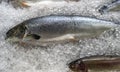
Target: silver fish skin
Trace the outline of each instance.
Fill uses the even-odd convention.
[[[33,6],[40,4],[40,5],[45,4],[45,5],[47,4],[51,5],[49,4],[61,3],[65,2],[69,3],[74,2],[79,2],[81,0],[27,0],[23,3],[30,7]]]
[[[109,12],[116,12],[120,11],[120,0],[116,0],[116,1],[111,2],[113,3],[107,4],[103,6],[99,9],[99,12],[102,14]]]
[[[109,72],[112,71],[110,72],[115,71],[113,72],[117,71],[120,71],[120,56],[113,56],[109,55],[105,56],[102,55],[98,56],[100,55],[96,56],[93,56],[81,58],[71,62],[70,64],[69,62],[69,68],[74,72]]]
[[[63,2],[78,2],[80,0],[0,0],[0,4],[2,2],[6,2],[10,4],[13,4],[11,5],[15,8],[28,8],[34,5],[41,4],[46,4],[44,3],[48,4],[49,3],[61,2],[65,1]]]
[[[35,18],[25,21],[22,23],[14,27],[7,32],[6,37],[8,39],[14,41],[18,41],[23,39],[24,41],[28,41],[32,43],[32,44],[35,43],[37,44],[44,43],[58,42],[62,41],[77,40],[81,39],[94,37],[98,36],[103,32],[106,30],[110,30],[108,29],[113,28],[117,26],[115,23],[107,21],[96,19],[94,18],[84,17],[68,15],[54,15],[52,16],[46,16]],[[32,42],[30,41],[33,40]]]

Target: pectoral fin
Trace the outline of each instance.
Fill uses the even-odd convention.
[[[45,42],[58,41],[60,41],[71,40],[75,40],[75,38],[73,34],[67,34],[65,35],[53,38],[47,39],[42,39],[41,37],[41,41],[44,42]]]

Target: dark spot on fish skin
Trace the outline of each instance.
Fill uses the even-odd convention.
[[[38,40],[42,37],[41,36],[34,34],[30,35],[36,40]]]

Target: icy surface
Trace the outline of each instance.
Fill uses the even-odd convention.
[[[70,72],[70,71],[67,65],[70,62],[76,59],[87,56],[96,55],[120,55],[120,28],[119,26],[116,28],[105,32],[100,36],[96,38],[80,40],[80,42],[78,43],[70,43],[53,45],[49,47],[31,47],[27,48],[21,47],[17,45],[12,45],[4,39],[5,37],[5,33],[11,28],[25,20],[28,19],[35,17],[38,17],[48,15],[66,15],[64,14],[71,15],[76,15],[92,17],[102,19],[113,21],[119,23],[120,19],[120,13],[119,12],[109,13],[103,15],[99,15],[101,14],[97,12],[97,9],[102,5],[106,3],[108,3],[112,0],[81,0],[80,2],[76,3],[75,2],[69,3],[64,2],[60,3],[43,4],[32,6],[31,8],[25,9],[17,9],[12,8],[12,6],[5,3],[0,4],[0,72]]]

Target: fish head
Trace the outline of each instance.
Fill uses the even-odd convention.
[[[105,5],[101,7],[98,11],[102,14],[106,13],[108,8],[107,5]]]
[[[18,25],[9,30],[6,34],[6,38],[4,39],[9,40],[15,40],[22,39],[24,35],[27,28],[26,29],[25,25],[21,24],[19,25]]]
[[[23,23],[21,24],[20,24],[16,26],[9,30],[6,34],[6,38],[5,39],[9,41],[15,42],[22,41],[29,41],[36,40],[40,39],[40,36],[36,34],[32,34],[29,30],[27,26]]]
[[[73,71],[78,72],[87,72],[87,67],[83,61],[81,60],[78,60],[74,61],[69,64],[69,68]]]

